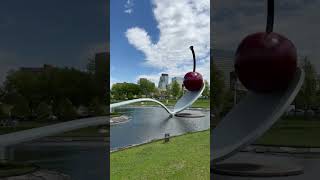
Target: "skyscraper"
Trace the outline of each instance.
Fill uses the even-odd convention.
[[[95,74],[96,78],[99,83],[100,87],[101,85],[100,92],[101,90],[101,95],[106,94],[108,90],[108,86],[109,68],[109,58],[110,60],[109,53],[107,52],[103,52],[101,53],[97,53],[95,56]]]
[[[171,81],[172,84],[175,80],[179,85],[181,89],[181,87],[182,87],[184,79],[181,77],[173,77]]]
[[[168,85],[168,80],[169,78],[168,74],[161,74],[158,86],[158,88],[162,90],[166,90]]]

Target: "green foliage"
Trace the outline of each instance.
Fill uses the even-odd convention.
[[[2,100],[2,99],[5,94],[5,93],[2,87],[0,87],[0,100]]]
[[[179,83],[177,81],[173,81],[171,85],[170,91],[172,96],[175,98],[176,98],[180,95],[181,89]]]
[[[156,88],[154,83],[146,79],[142,78],[140,80],[139,78],[138,85],[140,86],[141,92],[144,95],[149,96],[153,93],[155,92]]]
[[[99,98],[95,97],[97,98],[94,98],[91,102],[89,107],[89,111],[93,114],[97,116],[101,116],[109,114],[108,113],[107,109],[108,110],[107,106],[100,102]]]
[[[97,83],[94,76],[85,72],[70,68],[53,68],[53,67],[40,72],[35,73],[35,72],[24,71],[22,70],[11,72],[7,77],[5,84],[5,88],[7,92],[16,92],[20,94],[25,97],[30,104],[32,109],[34,109],[43,101],[49,102],[52,100],[56,100],[62,98],[62,97],[70,99],[73,104],[77,105],[84,104],[88,105],[92,97],[98,96],[98,89]]]
[[[205,88],[202,94],[204,97],[209,98],[210,98],[210,86],[208,82],[209,81],[205,81]]]
[[[210,179],[210,131],[205,131],[203,132],[192,133],[176,137],[172,137],[168,143],[163,143],[163,140],[153,142],[139,146],[111,153],[110,156],[111,169],[110,174],[111,179],[130,179],[146,179],[150,180],[155,179],[170,179],[179,180],[192,179],[197,180],[206,179]]]
[[[41,102],[36,109],[37,118],[35,118],[39,121],[43,121],[48,120],[51,115],[52,115],[52,111],[50,106],[45,102]]]
[[[27,99],[23,96],[17,96],[17,100],[16,101],[13,105],[13,108],[11,110],[11,115],[12,117],[16,117],[22,119],[26,119],[30,117],[31,116],[31,112]]]
[[[305,57],[302,67],[305,73],[305,77],[303,85],[295,100],[295,103],[298,108],[302,108],[306,111],[305,112],[310,109],[317,104],[317,77],[315,69],[313,64],[309,61],[307,57]]]
[[[210,67],[211,71],[210,72],[211,86],[212,88],[210,92],[211,93],[210,98],[211,96],[210,105],[216,118],[214,119],[217,121],[221,120],[220,119],[220,114],[223,108],[225,101],[226,94],[224,84],[224,79],[222,74],[221,71],[219,71],[212,59]]]
[[[0,121],[2,119],[9,118],[9,115],[8,111],[7,111],[5,106],[7,105],[0,103]]]
[[[135,98],[133,97],[141,94],[141,89],[139,85],[132,83],[117,83],[112,86],[111,92],[114,97],[114,99],[120,100],[127,99],[125,98],[130,99]]]
[[[47,106],[53,102],[56,104],[62,99],[68,99],[69,103],[64,104],[69,107],[68,112],[62,113],[62,110],[58,112],[63,114],[64,121],[70,115],[73,119],[74,115],[72,108],[68,105],[80,106],[81,105],[89,106],[91,100],[95,97],[102,99],[106,98],[106,93],[101,93],[106,89],[101,87],[107,85],[100,82],[100,80],[93,71],[91,72],[84,72],[71,68],[62,68],[52,67],[48,66],[39,71],[31,71],[23,69],[15,71],[10,71],[5,81],[3,89],[0,93],[0,100],[5,103],[13,107],[12,111],[13,115],[26,117],[30,115],[30,112],[34,112],[35,115],[39,114],[40,117],[35,117],[39,120],[44,118],[47,115],[49,110]],[[40,109],[41,113],[37,113]],[[94,65],[90,64],[91,68]]]
[[[74,107],[72,103],[69,99],[63,98],[57,103],[57,104],[55,108],[55,114],[57,115],[58,119],[63,121],[75,119],[77,117],[77,113],[75,108]]]

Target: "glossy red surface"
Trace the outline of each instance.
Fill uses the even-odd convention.
[[[235,70],[238,77],[241,82],[247,89],[252,90],[258,92],[269,92],[281,90],[286,89],[290,81],[292,80],[297,67],[297,51],[293,43],[285,37],[279,34],[273,32],[268,34],[264,32],[260,32],[258,33],[252,34],[243,39],[238,48],[236,52],[235,63]]]
[[[203,85],[203,78],[201,74],[196,72],[188,72],[184,77],[184,81],[183,83],[186,89],[190,91],[197,91],[201,89]]]

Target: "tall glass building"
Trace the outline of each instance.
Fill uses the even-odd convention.
[[[167,89],[169,77],[168,74],[161,74],[158,86],[158,88],[162,90],[166,90]]]

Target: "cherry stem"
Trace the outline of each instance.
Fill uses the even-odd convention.
[[[267,33],[271,33],[273,31],[274,17],[274,0],[268,0],[268,4],[267,7],[268,5],[267,16],[267,22],[266,31]]]
[[[190,46],[190,50],[192,51],[193,59],[193,72],[195,72],[196,68],[196,62],[195,53],[193,47],[194,46]]]

